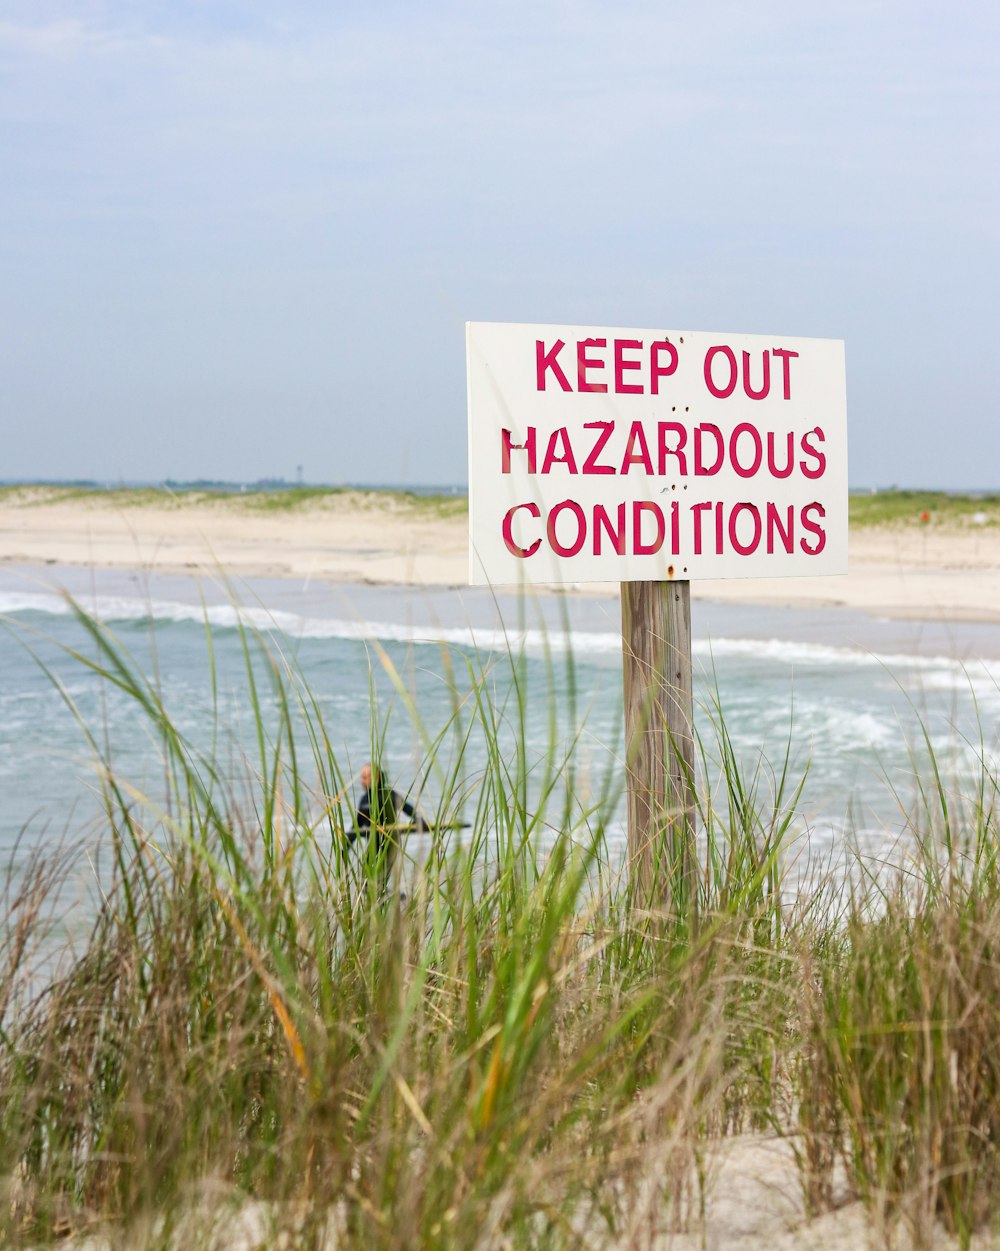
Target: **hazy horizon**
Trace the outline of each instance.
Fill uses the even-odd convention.
[[[115,479],[92,478],[20,477],[16,478],[0,478],[0,487],[35,486],[61,486],[109,490],[195,488],[255,489],[259,490],[316,489],[342,490],[349,489],[381,490],[422,493],[446,492],[468,493],[468,481],[410,482],[365,480],[321,481],[292,481],[281,478],[264,478],[251,480],[222,478],[165,479],[159,478]],[[947,488],[924,483],[911,486],[892,484],[873,485],[867,484],[850,485],[848,494],[871,494],[896,492],[933,493],[975,497],[1000,495],[1000,486],[976,486],[960,488]]]

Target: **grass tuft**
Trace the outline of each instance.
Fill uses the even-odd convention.
[[[77,950],[52,953],[44,922],[57,906],[65,862],[34,858],[8,877],[0,957],[0,1236],[14,1247],[105,1229],[137,1246],[195,1245],[221,1226],[252,1228],[260,1244],[285,1233],[296,1245],[559,1248],[640,1246],[704,1222],[713,1143],[749,1129],[783,1136],[793,1145],[807,1209],[820,1212],[857,1196],[888,1235],[901,1222],[925,1241],[939,1220],[967,1246],[972,1232],[1000,1218],[1000,1043],[994,1022],[1000,995],[1000,880],[996,852],[996,780],[987,767],[967,803],[945,800],[943,769],[929,763],[906,871],[795,892],[787,874],[801,785],[790,736],[780,767],[744,770],[728,737],[718,692],[701,744],[702,774],[719,780],[699,797],[696,900],[685,910],[641,907],[608,847],[621,779],[581,779],[575,739],[561,742],[552,719],[546,749],[532,757],[526,743],[538,700],[521,657],[447,652],[444,670],[455,691],[445,725],[425,725],[388,654],[378,660],[421,749],[413,790],[429,796],[436,832],[403,842],[390,830],[379,854],[347,849],[350,782],[318,703],[293,661],[248,629],[242,637],[253,749],[234,771],[224,744],[199,752],[173,722],[154,681],[106,628],[76,607],[90,650],[76,661],[139,709],[162,758],[163,793],[140,796],[118,772],[105,735],[78,714],[102,787],[110,860],[90,933]],[[379,760],[387,729],[372,700],[372,759]],[[560,682],[575,700],[572,658]],[[462,764],[470,756],[486,762],[471,779]]]

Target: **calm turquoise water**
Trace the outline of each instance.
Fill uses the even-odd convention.
[[[472,672],[488,671],[491,702],[502,708],[511,681],[506,649],[523,650],[528,759],[545,760],[554,741],[564,752],[579,732],[572,754],[579,792],[596,791],[621,759],[621,655],[617,598],[563,597],[524,601],[465,590],[424,592],[263,580],[230,588],[211,582],[104,571],[0,569],[0,764],[0,853],[8,863],[39,843],[93,844],[102,835],[91,750],[66,698],[102,743],[109,742],[117,769],[140,793],[159,798],[163,790],[156,748],[133,702],[70,653],[93,657],[94,647],[57,588],[66,587],[112,630],[143,672],[156,674],[163,699],[178,728],[201,750],[212,747],[234,780],[245,776],[244,752],[253,760],[253,720],[238,618],[264,631],[272,648],[300,668],[319,707],[340,767],[351,776],[369,756],[374,723],[384,738],[383,758],[396,784],[407,790],[420,774],[425,749],[391,673],[395,671],[432,737],[446,728],[456,700],[468,699]],[[995,772],[1000,746],[1000,628],[881,622],[843,611],[795,612],[696,602],[693,609],[696,723],[707,753],[700,786],[716,784],[711,708],[718,697],[737,752],[750,770],[763,759],[779,769],[790,738],[795,772],[809,771],[795,821],[806,848],[821,859],[849,837],[877,856],[900,837],[919,776],[928,777],[921,722],[950,780],[967,787],[983,761]],[[482,742],[474,735],[461,763],[471,811],[485,762]],[[257,663],[265,720],[277,724],[277,704],[263,664]],[[508,720],[501,739],[512,754],[516,730]],[[424,797],[432,808],[437,780],[430,774]],[[453,733],[444,735],[442,757],[456,750]],[[206,630],[214,653],[217,716]],[[611,829],[612,842],[623,839],[620,815]],[[307,753],[303,771],[311,784],[316,778]]]

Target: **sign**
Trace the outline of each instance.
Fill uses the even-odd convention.
[[[679,331],[489,323],[467,323],[470,529],[470,581],[474,584],[655,581],[832,574],[847,570],[847,448],[843,341]]]

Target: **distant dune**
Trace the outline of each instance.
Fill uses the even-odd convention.
[[[467,504],[464,496],[353,489],[296,488],[235,494],[204,490],[174,494],[150,487],[107,491],[83,487],[19,486],[0,489],[0,563],[36,565],[58,564],[184,572],[224,570],[233,577],[272,576],[383,584],[463,585],[467,578]],[[695,582],[692,593],[701,597],[788,606],[843,606],[889,617],[1000,622],[1000,502],[995,498],[952,497],[937,493],[896,492],[853,497],[849,574],[841,576]],[[616,593],[615,583],[585,589]]]

